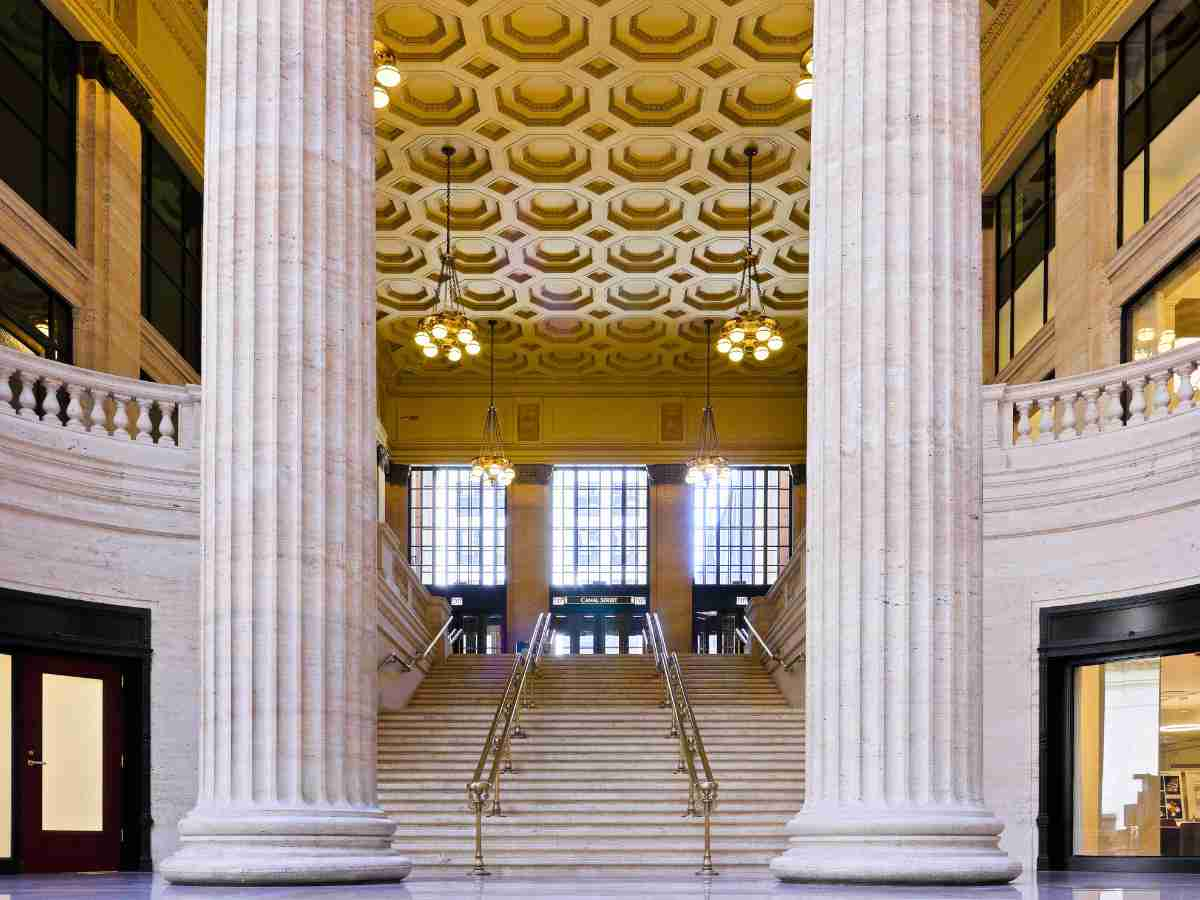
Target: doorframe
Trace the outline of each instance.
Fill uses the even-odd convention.
[[[120,868],[124,871],[152,871],[151,838],[152,827],[150,779],[151,741],[151,610],[0,588],[0,652],[13,655],[13,719],[15,724],[20,714],[17,689],[22,653],[91,656],[119,663],[124,681],[121,698],[124,715],[124,741],[127,777],[123,778],[121,826],[126,836],[121,846]],[[13,768],[13,856],[0,861],[0,874],[21,872],[21,836],[19,832],[20,780],[14,776],[19,753],[15,726],[11,737]]]

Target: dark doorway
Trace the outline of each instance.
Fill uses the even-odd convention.
[[[28,872],[110,871],[120,869],[121,849],[123,728],[120,669],[115,663],[77,657],[27,656],[21,660],[18,691],[19,720],[15,766],[19,774],[18,803],[23,869]]]
[[[552,609],[552,638],[548,652],[552,655],[602,655],[641,654],[645,652],[643,633],[646,614],[645,598],[640,605],[607,597],[595,599],[602,602],[556,602]]]

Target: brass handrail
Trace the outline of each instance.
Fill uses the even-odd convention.
[[[549,613],[542,613],[537,617],[531,642],[526,652],[517,654],[502,697],[494,715],[476,766],[467,788],[468,800],[475,819],[475,857],[471,875],[484,876],[491,874],[485,867],[482,851],[482,824],[483,810],[490,796],[492,800],[491,816],[501,816],[500,781],[502,772],[512,772],[511,743],[513,721],[519,718],[523,695],[533,663],[537,646],[549,621]],[[490,756],[491,764],[486,780],[482,779]]]
[[[660,672],[664,680],[665,690],[672,712],[672,728],[670,736],[679,739],[680,760],[676,772],[686,772],[689,779],[688,806],[683,816],[704,815],[704,854],[701,867],[696,874],[710,876],[718,874],[713,867],[711,849],[711,814],[717,803],[718,784],[713,775],[694,712],[690,704],[677,653],[668,650],[660,618],[656,612],[647,617],[650,622],[650,637],[654,642],[655,658],[662,661]],[[701,778],[696,765],[697,754],[700,760]],[[699,813],[696,808],[698,799],[703,812]]]
[[[453,621],[453,615],[446,620],[425,649],[421,654],[406,659],[398,653],[394,652],[388,654],[377,667],[381,670],[387,665],[394,663],[398,664],[404,672],[409,672],[420,663],[425,661]]]
[[[758,642],[762,648],[769,662],[774,662],[778,666],[783,664],[781,659],[773,652],[762,637],[757,631],[748,617],[743,619],[749,632]]]

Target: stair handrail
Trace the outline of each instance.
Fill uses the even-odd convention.
[[[680,761],[675,772],[686,772],[689,779],[689,796],[685,817],[704,815],[704,853],[701,867],[696,874],[710,876],[718,874],[713,866],[711,850],[711,814],[716,805],[718,789],[702,739],[698,723],[688,697],[677,653],[668,649],[659,613],[653,613],[647,617],[651,622],[651,637],[657,643],[656,656],[664,662],[661,671],[672,713],[672,730],[670,736],[679,739]],[[703,778],[698,774],[696,760],[698,755]],[[702,813],[696,810],[697,799],[701,805]]]
[[[766,642],[754,627],[750,619],[746,617],[744,622],[751,636],[757,640],[767,658],[768,662],[774,662],[777,666],[782,664],[780,657],[772,651]]]
[[[475,857],[471,875],[485,876],[490,874],[484,863],[482,848],[482,815],[490,795],[492,802],[492,809],[489,815],[502,816],[500,793],[501,762],[505,761],[503,772],[512,772],[511,745],[513,720],[518,716],[538,640],[542,637],[549,613],[540,613],[536,621],[530,647],[523,653],[517,653],[502,696],[494,714],[489,730],[467,790],[469,805],[474,814],[475,830]],[[490,757],[491,764],[485,781],[483,777]]]
[[[398,664],[404,672],[408,672],[426,660],[455,618],[451,616],[446,620],[422,653],[418,655],[408,657],[407,659],[396,652],[389,653],[381,662],[377,668],[381,669],[390,664]]]

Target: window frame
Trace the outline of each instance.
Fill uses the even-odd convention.
[[[755,588],[769,588],[786,566],[790,558],[793,535],[793,520],[791,472],[788,466],[758,465],[730,467],[737,473],[764,472],[761,497],[756,497],[751,514],[761,508],[764,514],[764,538],[761,548],[753,546],[753,534],[757,526],[739,525],[736,530],[751,533],[751,550],[756,556],[761,554],[762,572],[769,577],[771,565],[767,556],[772,546],[767,542],[765,534],[770,528],[766,521],[772,508],[778,509],[786,519],[786,525],[777,525],[782,541],[775,548],[780,551],[775,578],[762,582],[742,582],[724,581],[721,563],[722,532],[735,529],[722,527],[721,514],[722,507],[719,502],[720,485],[697,484],[692,486],[691,498],[692,520],[691,546],[693,550],[692,573],[693,586],[711,591],[718,588],[731,589],[740,594]],[[710,548],[706,542],[703,499],[709,491],[717,491],[717,521],[714,530],[715,544]],[[774,491],[771,487],[769,473],[779,472],[783,478],[787,502],[774,508],[769,502]],[[714,581],[705,580],[706,567],[704,557],[709,548],[715,552]],[[740,494],[746,489],[740,485],[736,488]],[[739,504],[739,512],[747,508]],[[752,483],[751,489],[759,493]],[[757,505],[760,498],[763,505]]]
[[[43,358],[54,360],[68,364],[74,364],[74,306],[63,297],[34,272],[14,253],[5,244],[0,244],[0,256],[47,294],[49,301],[47,320],[49,334],[34,336],[25,329],[19,329],[32,340],[42,344],[48,352],[39,355]],[[59,336],[58,329],[60,317],[66,324],[65,334]],[[3,298],[0,298],[0,308],[3,304]],[[12,331],[6,327],[5,331]]]
[[[551,537],[550,597],[609,596],[637,595],[643,593],[648,597],[652,575],[651,488],[649,473],[645,465],[612,464],[608,465],[555,465],[552,471],[550,489]],[[559,583],[556,562],[561,529],[555,525],[557,477],[560,471],[640,471],[645,478],[641,489],[645,498],[646,523],[645,530],[645,546],[628,543],[628,526],[624,525],[628,510],[633,509],[628,502],[629,486],[622,483],[621,500],[622,525],[621,540],[622,575],[637,574],[637,553],[645,551],[645,582],[633,581],[579,583],[580,564],[578,560],[580,527],[578,521],[580,488],[577,479],[571,495],[573,499],[571,506],[574,522],[571,529],[575,538],[572,544],[572,570],[577,583],[568,585]],[[634,554],[634,560],[631,564],[628,559],[630,553]]]
[[[202,369],[202,326],[203,308],[202,285],[203,249],[202,240],[203,218],[203,192],[194,185],[185,167],[178,163],[168,148],[143,123],[142,127],[141,266],[141,316],[156,329],[181,357],[200,374]],[[169,174],[181,183],[180,228],[174,230],[154,210],[153,183],[156,171],[153,162],[156,152],[169,161],[174,170]],[[171,296],[172,302],[178,302],[182,346],[176,343],[156,325],[155,306],[157,296],[152,289],[154,271],[160,272],[174,290]],[[179,254],[179,271],[173,276],[155,254],[154,227],[155,222],[177,243]],[[197,238],[194,252],[188,248],[187,236],[190,226],[195,228]],[[194,271],[198,279],[192,297],[188,271]],[[188,217],[192,215],[198,216],[194,222]],[[189,329],[189,315],[193,320]]]
[[[1011,364],[1023,348],[1016,347],[1016,294],[1020,286],[1016,282],[1017,247],[1020,239],[1036,227],[1042,227],[1043,238],[1040,259],[1042,267],[1042,319],[1040,329],[1050,322],[1050,255],[1056,245],[1056,127],[1051,126],[1037,141],[995,195],[994,226],[994,336],[993,345],[996,375]],[[1043,154],[1048,172],[1045,188],[1046,196],[1041,210],[1017,232],[1016,217],[1016,185],[1026,166],[1039,152]],[[1001,334],[1001,310],[1006,299],[1010,304],[1008,329],[1009,359],[1002,365],[1000,356]],[[1008,265],[1009,289],[1006,298],[1001,291],[1003,268]],[[1004,225],[1008,229],[1010,238],[1007,250],[1003,249]]]
[[[472,595],[506,589],[508,569],[507,557],[508,490],[501,486],[493,486],[485,479],[470,479],[470,467],[459,465],[414,465],[409,468],[408,495],[408,553],[411,567],[421,583],[433,592],[460,595],[466,591]],[[430,580],[426,580],[424,563],[418,556],[425,548],[425,544],[416,539],[420,531],[425,530],[437,534],[436,506],[418,506],[435,517],[433,526],[419,528],[414,515],[422,489],[417,483],[423,474],[430,473],[434,476],[433,490],[436,495],[438,474],[451,471],[460,472],[467,476],[466,481],[453,486],[456,491],[467,488],[477,492],[480,515],[478,528],[458,526],[454,529],[460,537],[472,535],[476,536],[479,556],[478,579],[440,584],[434,580],[438,569],[437,555],[446,552],[446,547],[433,546],[434,561],[431,565]],[[484,495],[487,490],[499,491],[502,502],[493,507],[503,513],[502,528],[486,521]],[[487,568],[484,559],[488,549],[495,551],[497,561],[494,566],[496,580],[489,583],[486,579]],[[498,536],[498,541],[490,547],[486,540],[490,531]],[[470,561],[466,565],[468,579],[472,574]],[[471,548],[470,542],[458,546]]]
[[[73,246],[77,244],[78,205],[76,196],[78,177],[78,78],[80,70],[79,43],[43,3],[35,2],[41,13],[42,51],[39,85],[41,90],[40,133],[32,134],[39,147],[41,205],[37,205],[14,188],[14,192],[26,202],[57,232]],[[65,166],[69,190],[66,202],[69,208],[65,230],[49,219],[50,205],[50,156],[57,163]],[[66,79],[69,85],[65,92],[65,105],[57,101],[51,88],[51,48],[59,43],[65,48],[71,71]],[[71,143],[59,152],[49,138],[51,103],[60,108],[69,127]],[[25,125],[25,119],[7,99],[4,92],[0,92],[0,101],[18,121]],[[0,53],[8,54],[17,68],[28,71],[21,61],[10,52],[5,44],[0,43]]]
[[[1198,78],[1196,94],[1176,115],[1164,122],[1152,134],[1153,116],[1153,88],[1170,74],[1200,42],[1200,31],[1195,35],[1190,42],[1162,72],[1152,78],[1152,16],[1162,0],[1154,0],[1139,18],[1121,37],[1118,47],[1117,154],[1117,169],[1116,244],[1119,249],[1124,243],[1125,168],[1140,154],[1144,154],[1142,165],[1142,224],[1138,230],[1148,224],[1151,218],[1150,207],[1151,144],[1178,116],[1189,105],[1200,97],[1200,78]],[[1126,137],[1126,121],[1129,116],[1126,106],[1125,58],[1128,41],[1140,30],[1144,41],[1143,64],[1143,88],[1136,102],[1142,103],[1138,114],[1142,121],[1142,141],[1137,152],[1127,162]]]

